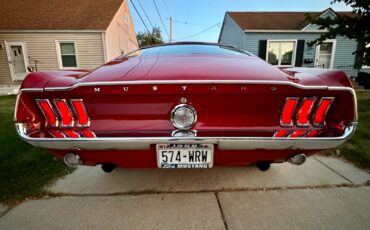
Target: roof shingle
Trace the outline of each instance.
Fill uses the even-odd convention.
[[[1,17],[0,22],[0,30],[103,30],[107,29],[115,14],[118,10],[123,1],[124,0],[9,0],[0,0],[0,13]]]
[[[240,27],[241,29],[246,30],[300,30],[309,24],[305,16],[307,13],[314,17],[320,16],[324,12],[227,12]],[[349,15],[353,12],[335,12],[338,14],[342,14]]]

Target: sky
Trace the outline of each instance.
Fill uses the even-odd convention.
[[[240,0],[149,0],[126,0],[128,1],[136,32],[141,31],[147,31],[134,7],[135,6],[147,27],[151,32],[152,26],[159,26],[162,32],[163,39],[167,42],[169,41],[170,25],[169,17],[172,16],[173,24],[173,41],[192,41],[217,42],[224,17],[226,11],[232,11],[322,11],[330,7],[336,11],[351,11],[351,8],[343,4],[330,4],[331,0]],[[161,16],[164,26],[163,26],[160,18]],[[158,7],[158,13],[155,6],[155,5]]]

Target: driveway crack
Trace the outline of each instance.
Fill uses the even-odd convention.
[[[318,159],[319,158],[314,157],[314,159],[324,166],[328,168],[330,170],[344,179],[353,185],[355,184],[352,182],[352,181],[341,174],[326,164]]]
[[[224,223],[225,230],[228,230],[228,226],[226,221],[225,214],[224,214],[222,206],[220,200],[218,196],[218,192],[216,192],[214,193],[218,204],[218,206],[220,210],[221,215],[223,223]]]

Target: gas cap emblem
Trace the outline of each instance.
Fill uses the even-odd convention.
[[[175,106],[171,112],[171,121],[174,127],[175,127],[182,130],[187,130],[193,127],[197,120],[197,114],[195,110],[192,106],[185,104],[180,104],[176,106]]]

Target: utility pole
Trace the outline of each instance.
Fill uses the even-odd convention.
[[[172,18],[170,15],[170,43],[172,43]]]

